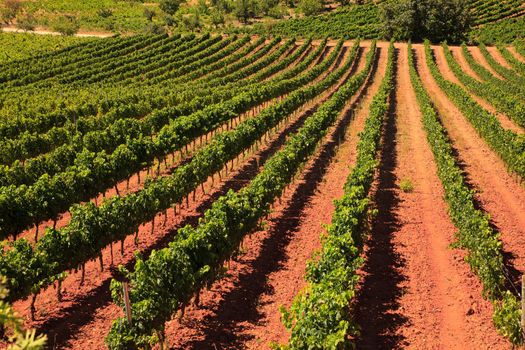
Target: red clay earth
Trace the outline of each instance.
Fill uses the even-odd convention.
[[[366,247],[366,262],[362,272],[363,277],[358,297],[355,304],[357,321],[362,328],[362,335],[357,341],[358,349],[474,349],[505,348],[507,342],[498,335],[491,323],[492,306],[481,298],[481,285],[463,260],[464,252],[450,249],[450,245],[454,240],[455,229],[447,214],[447,206],[443,199],[443,190],[421,120],[421,116],[409,76],[406,45],[398,44],[397,84],[392,108],[386,127],[380,174],[375,199],[379,212]],[[401,190],[401,182],[410,181],[413,187],[411,192]]]

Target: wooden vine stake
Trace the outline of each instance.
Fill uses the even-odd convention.
[[[132,325],[132,321],[131,306],[129,296],[129,283],[127,282],[123,282],[123,292],[125,308],[126,316],[129,325]]]

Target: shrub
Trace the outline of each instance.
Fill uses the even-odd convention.
[[[104,18],[108,18],[112,16],[113,15],[113,11],[111,9],[103,8],[102,8],[97,11],[98,16]]]
[[[18,0],[4,0],[3,2],[3,6],[0,6],[0,18],[2,22],[6,24],[10,24],[17,16],[22,6],[20,1]]]
[[[409,193],[413,192],[414,188],[414,187],[410,179],[402,179],[400,183],[400,188],[403,192],[408,193]]]
[[[71,36],[77,33],[80,27],[80,25],[75,16],[66,15],[58,18],[52,25],[52,29],[57,32],[65,36]]]
[[[219,27],[219,26],[224,24],[225,23],[224,16],[221,10],[217,9],[213,9],[210,16],[211,22],[215,27]]]
[[[144,16],[145,16],[147,20],[151,22],[156,15],[155,11],[151,9],[146,7],[144,10]]]

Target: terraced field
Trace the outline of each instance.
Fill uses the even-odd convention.
[[[523,46],[478,47],[335,40],[297,40],[263,36],[145,35],[91,40],[19,60],[0,63],[0,234],[6,241],[0,260],[0,274],[8,277],[9,300],[24,318],[26,326],[47,335],[49,348],[96,349],[146,348],[154,344],[176,349],[270,349],[318,349],[354,344],[360,349],[423,348],[470,349],[506,349],[522,342],[520,298],[521,278],[525,268],[525,105],[525,50]]]

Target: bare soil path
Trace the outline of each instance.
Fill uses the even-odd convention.
[[[507,252],[507,264],[516,270],[514,277],[525,272],[525,189],[518,183],[517,179],[509,174],[503,162],[478,135],[468,121],[437,86],[426,66],[421,64],[421,72],[424,83],[434,100],[442,118],[443,122],[458,153],[458,158],[464,167],[468,181],[477,190],[476,198],[483,209],[489,213],[493,224],[500,233],[504,251]],[[437,53],[437,63],[443,72],[445,63],[442,57]],[[418,62],[424,59],[424,53],[422,49],[417,51]]]
[[[26,31],[19,29],[15,27],[1,27],[1,31],[13,33],[28,33],[40,35],[50,35],[57,36],[62,35],[61,33],[48,30],[44,29],[38,29],[31,31]],[[110,37],[115,35],[114,33],[106,32],[81,31],[73,35],[79,37],[90,37],[105,38]]]
[[[358,349],[389,349],[396,348],[419,349],[470,349],[493,348],[496,344],[505,345],[505,341],[498,336],[491,324],[491,304],[482,300],[480,283],[469,271],[467,264],[462,261],[463,253],[449,248],[454,239],[455,228],[448,217],[446,204],[443,199],[443,190],[421,120],[421,115],[409,77],[406,44],[398,44],[398,60],[397,85],[385,136],[385,142],[376,200],[379,211],[366,251],[367,261],[363,270],[362,288],[356,303],[357,319],[362,328],[362,335],[358,342]],[[414,188],[412,192],[403,192],[400,188],[400,182],[409,180]]]

